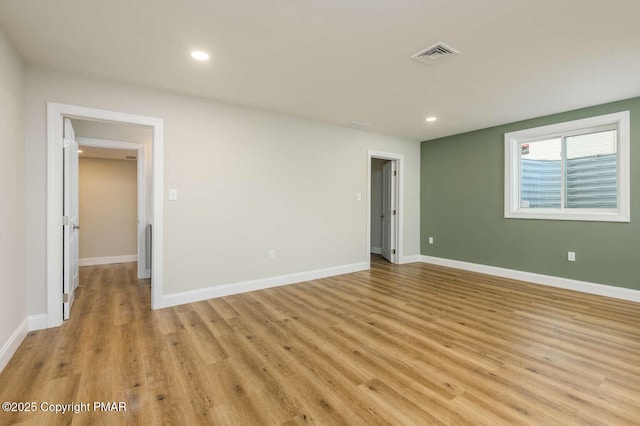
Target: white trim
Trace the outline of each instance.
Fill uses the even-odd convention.
[[[146,240],[147,212],[147,187],[146,178],[147,174],[146,165],[146,145],[142,143],[135,143],[112,140],[101,139],[80,137],[76,137],[76,140],[80,146],[85,146],[110,149],[135,150],[137,153],[137,181],[136,185],[137,189],[137,254],[139,259],[146,259],[146,251],[147,253]],[[138,279],[150,278],[150,270],[146,268],[146,262],[140,262],[138,265]]]
[[[153,217],[151,221],[154,226],[151,295],[151,307],[156,310],[161,304],[163,288],[163,157],[163,119],[71,105],[47,102],[47,189],[46,212],[47,221],[46,236],[47,317],[49,327],[55,327],[62,324],[62,232],[62,198],[63,190],[62,167],[62,127],[63,117],[98,120],[148,126],[153,128],[153,141],[152,145],[153,157],[152,165],[153,175]]]
[[[98,265],[113,264],[135,262],[138,260],[138,255],[133,254],[133,255],[114,256],[106,257],[84,258],[79,259],[79,266],[87,266]]]
[[[370,249],[370,253],[375,254],[380,254],[382,253],[382,249],[379,247],[371,247]]]
[[[162,297],[162,308],[196,302],[209,299],[286,285],[361,271],[369,269],[369,264],[365,262],[351,264],[309,271],[290,274],[223,285],[164,295]]]
[[[640,302],[640,290],[631,289],[596,283],[588,282],[565,278],[492,266],[424,255],[420,257],[422,262],[437,265],[497,276],[512,279],[581,292],[636,302]]]
[[[397,178],[397,190],[396,209],[397,213],[395,246],[397,263],[403,258],[403,237],[404,227],[403,223],[404,215],[404,157],[402,154],[391,153],[372,150],[368,150],[367,164],[366,217],[366,237],[365,258],[370,269],[371,237],[371,165],[372,159],[379,159],[396,161]]]
[[[421,255],[413,255],[411,256],[403,256],[400,261],[399,263],[401,264],[405,264],[412,263],[421,262]]]
[[[46,314],[39,314],[37,315],[30,315],[27,317],[29,326],[29,331],[33,331],[37,330],[46,329],[48,326],[48,320]]]
[[[4,344],[0,350],[0,372],[4,369],[11,359],[17,350],[29,331],[28,322],[27,318],[25,318]]]
[[[630,222],[630,114],[628,110],[616,113],[609,114],[505,133],[504,138],[505,177],[504,200],[504,218],[596,221],[619,222]],[[617,195],[618,209],[539,209],[521,208],[519,195],[520,187],[519,161],[520,155],[518,147],[520,143],[556,135],[566,135],[577,130],[595,129],[608,125],[614,125],[618,132],[618,191]]]

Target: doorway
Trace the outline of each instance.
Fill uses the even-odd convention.
[[[91,236],[81,232],[80,241],[86,246],[81,248],[81,266],[123,262],[138,261],[137,275],[139,279],[150,278],[150,248],[148,244],[148,227],[152,204],[151,165],[147,160],[152,154],[152,129],[146,126],[136,126],[87,120],[71,119],[77,142],[82,152],[79,156],[81,165],[81,175],[94,180],[101,180],[106,186],[102,188],[98,182],[93,185],[81,185],[81,197],[90,197],[102,205],[101,211],[113,217],[93,220],[103,227],[111,228],[111,233],[104,229],[98,233],[97,223],[84,231],[90,231]],[[107,237],[120,231],[134,236],[125,241],[121,239],[112,242],[111,247],[97,250],[90,246],[87,238],[100,235]],[[86,200],[80,204],[83,210],[89,210]],[[130,208],[120,207],[126,201]],[[134,216],[134,222],[129,221],[130,216]],[[118,184],[114,181],[119,175]]]
[[[401,263],[402,231],[402,223],[403,213],[400,207],[403,193],[402,178],[402,155],[382,152],[369,151],[368,164],[367,244],[367,258],[370,259],[371,254],[378,254],[391,263],[397,264]]]
[[[64,283],[70,279],[64,274],[71,269],[67,266],[69,259],[65,254],[65,248],[70,246],[69,240],[65,241],[65,229],[70,226],[65,214],[65,171],[63,159],[65,150],[64,125],[66,119],[103,123],[139,126],[145,127],[151,131],[152,155],[143,170],[148,170],[151,191],[147,208],[141,210],[149,213],[146,222],[154,225],[154,234],[151,245],[151,309],[162,307],[162,226],[163,156],[163,120],[155,118],[55,103],[47,103],[47,259],[47,319],[48,327],[55,327],[62,324],[65,304]]]

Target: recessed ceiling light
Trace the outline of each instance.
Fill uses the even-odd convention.
[[[205,61],[209,59],[209,54],[203,51],[192,51],[191,54],[192,58],[193,58],[200,61]]]
[[[425,119],[426,122],[435,122],[437,119],[438,118],[434,116],[430,116]]]
[[[83,150],[79,150],[76,152],[80,153],[83,153]]]

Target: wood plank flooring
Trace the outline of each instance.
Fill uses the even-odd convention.
[[[81,286],[71,319],[59,328],[30,333],[0,377],[0,401],[60,403],[107,401],[126,401],[127,412],[0,413],[0,424],[154,424],[285,425],[317,424],[379,425],[472,424],[625,425],[640,424],[640,304],[599,297],[424,264],[391,265],[376,257],[369,271],[151,311],[149,282],[136,280],[136,264],[84,267],[81,271]]]

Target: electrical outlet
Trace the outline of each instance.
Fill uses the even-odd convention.
[[[268,255],[269,259],[275,259],[276,257],[276,253],[275,249],[271,249],[268,251]]]
[[[575,252],[568,252],[568,261],[576,261],[576,259]]]
[[[430,244],[434,244],[434,239],[433,237],[429,237],[428,239],[428,243]]]

